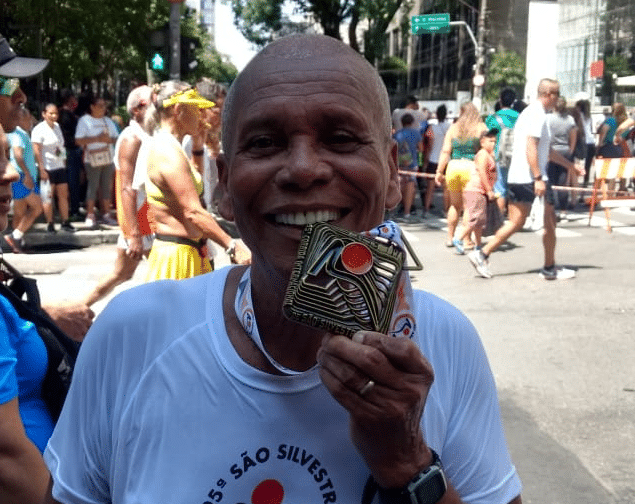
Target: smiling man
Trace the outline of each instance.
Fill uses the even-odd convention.
[[[497,503],[520,503],[520,481],[507,451],[493,378],[477,333],[461,312],[428,293],[415,291],[414,301],[417,329],[412,338],[393,338],[374,332],[359,332],[351,339],[298,324],[284,317],[282,306],[304,225],[322,220],[358,233],[380,225],[385,211],[400,201],[395,145],[392,141],[388,97],[377,72],[357,53],[337,40],[321,36],[292,36],[273,43],[252,60],[230,89],[224,109],[224,153],[218,159],[221,214],[235,223],[253,255],[251,267],[236,266],[187,280],[152,283],[119,295],[99,317],[83,345],[66,405],[45,455],[54,480],[53,496],[62,503],[283,503]]]

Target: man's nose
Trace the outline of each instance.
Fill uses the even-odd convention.
[[[25,94],[20,87],[14,93],[11,98],[14,103],[26,104],[27,98]]]
[[[332,167],[321,159],[319,152],[319,145],[313,139],[306,137],[294,139],[290,142],[284,166],[277,174],[277,182],[282,185],[301,190],[305,190],[314,185],[324,185],[330,180],[333,174]]]

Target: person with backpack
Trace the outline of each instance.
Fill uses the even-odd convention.
[[[514,127],[520,113],[512,108],[516,98],[516,92],[510,88],[504,88],[500,93],[498,102],[497,103],[500,107],[497,111],[486,118],[485,123],[489,129],[498,129],[499,133],[496,140],[496,144],[494,155],[496,161],[497,177],[494,191],[501,214],[505,215],[507,206],[507,176],[511,162],[511,157],[514,139]]]
[[[398,167],[401,172],[417,172],[418,170],[418,147],[421,141],[421,132],[419,126],[415,124],[414,115],[407,113],[401,117],[402,128],[394,134],[394,138],[398,146]],[[415,195],[416,187],[416,177],[413,175],[405,175],[402,173],[400,176],[404,219],[409,222],[415,216],[411,214],[411,210]]]

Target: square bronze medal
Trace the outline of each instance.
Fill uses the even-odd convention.
[[[306,225],[298,249],[297,258],[285,296],[283,311],[288,318],[336,334],[351,336],[360,329],[384,333],[388,330],[394,307],[399,276],[402,270],[405,258],[404,252],[391,241],[381,238],[373,238],[336,227],[325,222]]]

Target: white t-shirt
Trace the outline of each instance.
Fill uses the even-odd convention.
[[[109,117],[95,118],[88,114],[84,114],[78,121],[75,136],[76,139],[88,137],[94,137],[100,135],[105,130],[108,132],[111,138],[117,138],[119,134],[114,122]],[[112,148],[112,144],[108,144],[101,142],[88,143],[86,150],[93,150],[102,148],[108,145]]]
[[[547,180],[547,166],[551,141],[551,135],[548,127],[546,111],[540,101],[535,101],[524,109],[518,117],[514,129],[514,139],[511,162],[508,175],[508,184],[524,184],[533,182],[533,177],[527,159],[527,141],[528,137],[538,138],[538,163],[544,180]]]
[[[434,135],[433,142],[429,157],[429,162],[434,163],[438,163],[444,140],[446,134],[451,124],[445,121],[441,123],[431,124],[429,127]]]
[[[141,140],[142,144],[150,137],[135,120],[131,119],[128,126],[122,130],[115,144],[114,153],[114,162],[116,171],[120,169],[118,160],[118,156],[121,143],[124,139],[131,137],[136,137]],[[146,199],[145,189],[143,183],[138,187],[134,187],[134,177],[138,164],[140,151],[137,154],[137,162],[135,165],[135,172],[133,172],[133,187],[137,192],[137,210],[145,203]]]
[[[59,125],[56,121],[51,128],[46,121],[42,121],[35,126],[31,133],[31,143],[38,143],[42,145],[43,162],[44,162],[46,171],[53,171],[59,169],[65,168],[66,153],[64,145],[63,135]]]
[[[155,282],[125,291],[114,299],[96,320],[80,351],[67,401],[44,455],[54,480],[53,497],[64,503],[170,504],[275,502],[272,496],[284,494],[284,503],[359,503],[369,472],[349,438],[348,415],[323,386],[317,367],[295,376],[276,376],[257,370],[242,360],[228,339],[221,307],[228,267],[187,280]],[[456,308],[430,294],[416,291],[417,341],[434,368],[435,380],[427,399],[422,425],[428,444],[440,454],[447,476],[467,504],[506,503],[521,493],[521,482],[508,454],[493,377],[482,344],[473,326]]]

